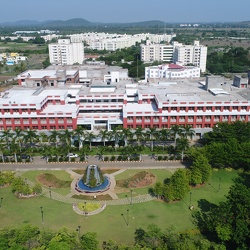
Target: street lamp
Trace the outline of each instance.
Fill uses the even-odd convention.
[[[1,209],[3,197],[1,197],[0,200],[0,207]]]
[[[86,219],[86,213],[87,215],[86,208],[86,204],[87,202],[86,201],[84,202],[85,206],[84,207],[85,217]]]
[[[51,199],[51,186],[49,186],[49,195]]]
[[[129,226],[129,209],[127,209],[127,226]]]
[[[44,223],[44,213],[42,205],[40,208],[41,212],[42,222],[43,225]]]
[[[81,227],[80,224],[76,230],[78,232],[78,236],[80,239],[80,229]]]

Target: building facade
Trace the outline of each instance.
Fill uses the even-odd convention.
[[[205,72],[206,71],[207,51],[207,47],[199,44],[199,41],[194,41],[194,45],[184,45],[180,43],[173,43],[174,48],[173,55],[173,62],[175,63],[180,62],[184,64],[182,65],[193,65],[200,68],[201,72]]]
[[[58,39],[58,43],[50,44],[49,45],[49,56],[50,62],[51,64],[60,65],[72,65],[78,63],[78,64],[82,64],[84,59],[84,47],[82,42],[79,42],[71,43],[70,39]]]
[[[149,81],[151,79],[172,79],[191,78],[199,78],[200,76],[200,70],[198,67],[190,66],[183,66],[176,64],[164,64],[162,65],[145,67],[145,81]]]
[[[162,44],[152,44],[149,42],[145,45],[141,45],[141,60],[146,63],[149,63],[154,61],[165,62],[172,62],[173,58],[173,46],[169,44],[170,45]]]
[[[201,72],[206,72],[207,51],[207,47],[199,44],[199,41],[194,41],[194,45],[183,45],[182,43],[174,42],[170,45],[158,44],[154,44],[149,42],[145,45],[141,45],[141,60],[146,63],[154,62],[155,61],[180,63],[184,65],[192,65],[200,68]]]
[[[195,80],[187,81],[170,81],[155,83],[135,84],[128,80],[119,79],[119,82],[109,82],[102,80],[92,79],[91,84],[69,84],[66,86],[43,86],[35,87],[17,86],[7,91],[1,93],[0,104],[0,130],[13,129],[17,128],[24,129],[35,129],[40,131],[58,129],[75,129],[80,126],[93,131],[98,131],[101,129],[106,129],[111,130],[120,124],[125,128],[135,129],[139,127],[146,128],[169,128],[175,124],[182,125],[191,125],[198,136],[209,131],[219,122],[250,121],[250,90],[237,88],[220,77],[207,77],[205,82]]]

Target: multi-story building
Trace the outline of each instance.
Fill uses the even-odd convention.
[[[69,39],[58,39],[58,43],[49,44],[49,54],[50,62],[51,64],[62,65],[72,65],[78,63],[78,64],[82,64],[84,59],[84,47],[82,42],[71,43]]]
[[[148,40],[146,45],[141,45],[141,60],[146,63],[153,62],[153,61],[168,62],[172,62],[173,58],[173,51],[174,47],[172,45],[168,44],[151,44]]]
[[[207,51],[207,47],[199,44],[199,41],[194,41],[194,45],[184,45],[181,43],[175,42],[171,45],[157,44],[152,44],[149,42],[145,45],[141,45],[141,60],[147,63],[155,61],[168,62],[181,63],[184,65],[192,65],[200,68],[201,72],[205,72],[206,70]]]
[[[179,80],[155,83],[133,84],[129,79],[111,82],[93,78],[89,84],[70,84],[63,86],[56,86],[50,87],[46,86],[34,87],[17,86],[7,91],[1,93],[0,104],[0,130],[17,128],[26,129],[46,130],[61,129],[74,129],[78,126],[82,126],[89,130],[112,129],[116,126],[121,125],[125,128],[129,128],[134,129],[138,127],[147,128],[169,128],[175,124],[182,125],[187,124],[191,125],[198,135],[211,130],[218,122],[232,122],[237,120],[246,121],[250,121],[250,90],[235,87],[229,82],[225,82],[225,79],[221,77],[207,77],[205,82],[194,80]]]
[[[22,73],[17,76],[18,81],[18,85],[25,87],[58,87],[66,85],[81,84],[89,84],[94,80],[98,80],[102,81],[106,83],[114,83],[129,79],[128,74],[128,70],[117,66],[107,66],[104,62],[100,62],[100,64],[88,64],[82,65],[66,66],[52,65],[47,68],[43,70],[28,70]]]
[[[145,81],[149,81],[151,79],[160,79],[158,80],[165,79],[172,79],[191,78],[199,78],[200,76],[200,68],[193,66],[184,66],[176,64],[164,64],[162,65],[145,67]]]
[[[185,65],[192,65],[196,66],[200,68],[201,72],[205,72],[206,71],[207,51],[207,47],[198,43],[200,42],[195,40],[193,45],[184,45],[180,43],[173,43],[174,48],[173,55],[173,62],[175,63],[180,62],[184,64]]]

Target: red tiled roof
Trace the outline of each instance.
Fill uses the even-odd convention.
[[[175,64],[169,64],[168,67],[170,69],[183,69],[183,66],[182,66]]]

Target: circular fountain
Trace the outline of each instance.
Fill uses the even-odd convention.
[[[110,183],[110,182],[109,178],[103,175],[100,169],[97,165],[88,165],[85,171],[85,173],[81,179],[77,181],[76,186],[77,191],[82,192],[88,193],[92,193],[103,192],[109,189]]]

